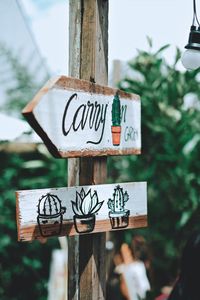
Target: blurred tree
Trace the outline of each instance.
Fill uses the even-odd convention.
[[[30,243],[21,243],[17,242],[16,218],[15,213],[15,191],[21,189],[32,189],[52,187],[58,187],[66,185],[66,161],[53,159],[41,145],[37,147],[37,151],[22,154],[12,153],[0,150],[0,163],[1,167],[0,178],[0,258],[0,299],[5,300],[42,300],[47,299],[47,282],[49,275],[49,267],[52,249],[59,246],[57,238],[50,238],[46,244],[41,244],[37,241]],[[35,77],[13,52],[0,44],[0,57],[1,63],[4,62],[4,72],[1,77],[0,84],[5,84],[7,98],[4,107],[9,113],[16,113],[20,114],[22,108],[31,100],[38,89],[43,85],[45,78],[38,84]],[[9,84],[6,83],[9,79]]]
[[[65,184],[66,172],[66,164],[61,160],[56,160],[37,151],[33,153],[27,153],[22,155],[18,154],[2,152],[0,154],[1,169],[0,184],[0,258],[0,299],[5,300],[19,300],[35,299],[42,300],[47,299],[47,282],[49,274],[49,267],[52,249],[59,246],[57,238],[52,238],[48,240],[47,244],[41,244],[37,241],[30,243],[21,243],[17,242],[16,220],[15,213],[15,191],[19,189],[31,189],[62,186]]]
[[[149,38],[150,52],[139,51],[137,56],[129,62],[130,74],[120,82],[119,87],[128,92],[140,94],[142,103],[142,156],[115,157],[109,158],[110,181],[122,182],[127,181],[148,181],[148,216],[149,228],[137,231],[124,231],[124,238],[130,242],[133,234],[138,232],[144,234],[152,247],[154,258],[154,276],[156,289],[160,287],[174,277],[177,271],[177,265],[181,250],[190,232],[195,228],[200,228],[199,222],[200,214],[200,200],[199,196],[200,186],[200,162],[199,157],[200,147],[200,97],[199,70],[193,71],[180,71],[177,67],[181,54],[177,48],[174,65],[169,65],[162,57],[162,53],[169,45],[164,46],[156,52],[152,52],[152,42]]]
[[[0,78],[0,85],[6,87],[6,94],[5,92],[6,100],[3,105],[3,109],[9,112],[13,113],[20,115],[21,109],[31,100],[34,95],[38,90],[44,83],[48,79],[48,75],[46,70],[40,70],[45,67],[41,62],[40,65],[34,63],[35,61],[33,52],[30,58],[27,62],[22,62],[21,56],[22,57],[21,53],[15,53],[10,49],[1,43],[0,44],[0,61],[1,65],[0,70],[1,77]],[[36,65],[33,70],[30,70],[31,63]]]

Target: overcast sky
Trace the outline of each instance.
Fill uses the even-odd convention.
[[[171,62],[174,56],[176,46],[183,50],[187,42],[192,19],[192,0],[109,0],[109,66],[115,58],[125,61],[129,60],[134,57],[136,53],[136,49],[148,49],[146,36],[153,38],[154,50],[168,43],[172,45],[165,55],[166,59]],[[45,58],[53,74],[67,74],[68,54],[68,0],[20,0],[28,17],[29,22],[43,57]]]

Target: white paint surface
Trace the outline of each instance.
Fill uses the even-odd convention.
[[[121,188],[122,186],[124,193],[126,190],[129,196],[129,200],[125,204],[125,209],[130,211],[130,216],[138,216],[147,215],[147,189],[146,182],[133,182],[129,183],[111,184],[104,185],[80,186],[76,187],[64,188],[53,188],[33,190],[18,191],[18,199],[19,209],[20,225],[21,227],[26,226],[37,225],[38,207],[39,199],[48,193],[55,195],[61,200],[61,206],[66,207],[66,211],[63,215],[63,221],[73,221],[74,213],[72,209],[72,205],[71,201],[76,201],[76,192],[80,193],[81,189],[84,188],[85,192],[91,190],[92,195],[96,190],[97,192],[99,202],[104,201],[102,206],[96,215],[96,220],[104,220],[109,219],[109,210],[107,203],[109,198],[113,198],[113,193],[118,184]]]
[[[111,149],[115,150],[132,149],[141,149],[141,105],[139,100],[129,100],[120,98],[121,106],[127,107],[126,114],[122,119],[121,126],[121,142],[119,146],[113,146],[111,129],[112,123],[112,104],[114,95],[109,96],[98,94],[93,94],[85,92],[80,92],[64,90],[54,88],[46,93],[34,109],[33,114],[45,133],[46,133],[52,142],[57,147],[58,151],[69,152],[67,151],[98,150],[102,150]],[[93,128],[89,128],[89,117],[91,110],[89,110],[88,119],[83,130],[80,125],[78,130],[74,131],[71,125],[78,108],[82,105],[86,105],[86,109],[88,109],[87,105],[88,101],[91,103],[98,103],[101,107],[101,111],[98,115],[98,119],[103,112],[103,119],[97,131]],[[68,135],[64,136],[62,129],[62,120],[66,105],[68,102],[70,97],[77,92],[77,98],[71,101],[66,114],[65,123],[66,132],[71,127]],[[81,120],[83,110],[81,108],[77,115],[75,124],[77,128]],[[101,136],[103,133],[102,139],[101,141]]]

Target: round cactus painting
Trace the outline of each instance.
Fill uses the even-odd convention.
[[[38,213],[37,220],[39,227],[40,232],[43,237],[47,237],[55,235],[59,235],[61,233],[63,220],[63,215],[66,211],[66,208],[61,206],[61,201],[58,197],[58,196],[48,193],[47,194],[43,196],[39,199],[38,208]]]

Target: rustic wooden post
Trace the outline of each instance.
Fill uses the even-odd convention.
[[[70,0],[69,43],[69,75],[75,77],[105,85],[107,84],[108,64],[108,0]],[[69,299],[78,300],[76,299],[86,300],[105,299],[105,280],[106,276],[105,255],[105,247],[106,233],[104,233],[80,236],[69,238],[69,272],[68,295]],[[106,157],[92,158],[68,159],[68,186],[78,185],[103,183],[106,179]]]

